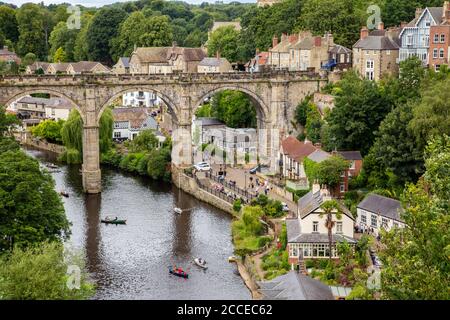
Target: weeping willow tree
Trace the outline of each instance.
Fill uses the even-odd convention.
[[[63,143],[67,150],[61,155],[60,160],[70,164],[81,163],[82,161],[82,140],[83,122],[81,116],[77,110],[73,109],[70,113],[69,117],[62,128],[61,133]],[[111,109],[107,108],[103,113],[100,119],[99,145],[101,154],[107,152],[112,146],[113,122],[113,115]]]

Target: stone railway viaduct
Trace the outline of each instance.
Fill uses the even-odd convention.
[[[68,99],[80,113],[84,123],[83,136],[83,158],[82,173],[84,190],[88,193],[101,193],[101,179],[99,145],[99,119],[106,107],[127,92],[143,91],[154,92],[168,105],[174,124],[172,160],[174,165],[182,167],[191,165],[193,161],[191,131],[192,118],[197,107],[207,98],[217,92],[227,89],[237,90],[246,93],[256,105],[258,130],[263,136],[259,135],[258,152],[265,157],[271,166],[275,165],[274,160],[279,148],[280,139],[291,131],[296,105],[307,95],[317,91],[329,81],[326,76],[307,72],[272,71],[265,73],[188,74],[146,75],[54,75],[0,76],[0,105],[7,106],[24,96],[35,93],[45,93]]]

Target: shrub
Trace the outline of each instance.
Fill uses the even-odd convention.
[[[238,213],[241,211],[242,206],[241,199],[238,199],[234,201],[233,206],[233,210]]]

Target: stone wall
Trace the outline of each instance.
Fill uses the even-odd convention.
[[[58,154],[58,155],[62,154],[65,150],[65,147],[63,146],[47,142],[44,140],[39,140],[35,138],[33,138],[31,134],[28,132],[20,132],[14,134],[16,138],[21,144],[33,147],[39,149],[52,152]]]
[[[226,201],[215,196],[200,188],[195,179],[183,173],[182,168],[179,168],[172,164],[172,177],[173,183],[187,193],[202,201],[207,203],[219,209],[229,213],[234,216],[233,206]],[[178,176],[181,175],[181,177]]]

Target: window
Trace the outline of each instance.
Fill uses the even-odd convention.
[[[376,228],[377,228],[377,216],[372,214],[371,217],[371,227]]]
[[[351,162],[350,169],[355,169],[355,162],[353,159]]]
[[[431,23],[430,19],[429,21],[428,19],[425,23],[426,27],[430,27]]]
[[[318,223],[319,222],[315,221],[313,223],[313,232],[318,232]]]
[[[437,34],[434,34],[433,44],[434,43],[438,43],[439,41],[439,34],[435,33]]]
[[[121,125],[117,122],[115,122],[114,125],[115,128],[119,128],[120,126]]]
[[[341,233],[343,232],[342,227],[343,226],[341,221],[339,221],[338,223],[337,221],[336,228],[336,233],[342,234]]]
[[[382,218],[382,227],[385,229],[387,229],[388,225],[388,219],[386,218]]]
[[[372,60],[367,60],[366,63],[366,70],[373,70],[374,68],[374,61]]]
[[[361,218],[360,216],[361,220],[361,223],[365,225],[367,222],[366,215],[365,213],[361,213]]]
[[[391,51],[390,50],[386,50],[386,55],[390,55],[391,53]]]
[[[441,43],[445,43],[445,34],[441,34],[440,37],[440,41]]]
[[[413,36],[412,35],[408,35],[407,38],[407,45],[412,45],[413,43]]]
[[[120,138],[121,136],[121,132],[114,132],[114,138]]]
[[[341,182],[340,185],[340,192],[343,193],[345,192],[345,182]]]
[[[440,65],[436,64],[435,67],[435,71],[438,72],[440,68]]]
[[[444,57],[444,49],[441,48],[439,51],[439,58],[443,59]]]
[[[438,49],[434,48],[436,49],[433,49],[433,58],[436,59],[437,59],[438,55]]]
[[[374,80],[374,72],[372,71],[366,71],[366,79],[370,80]]]

